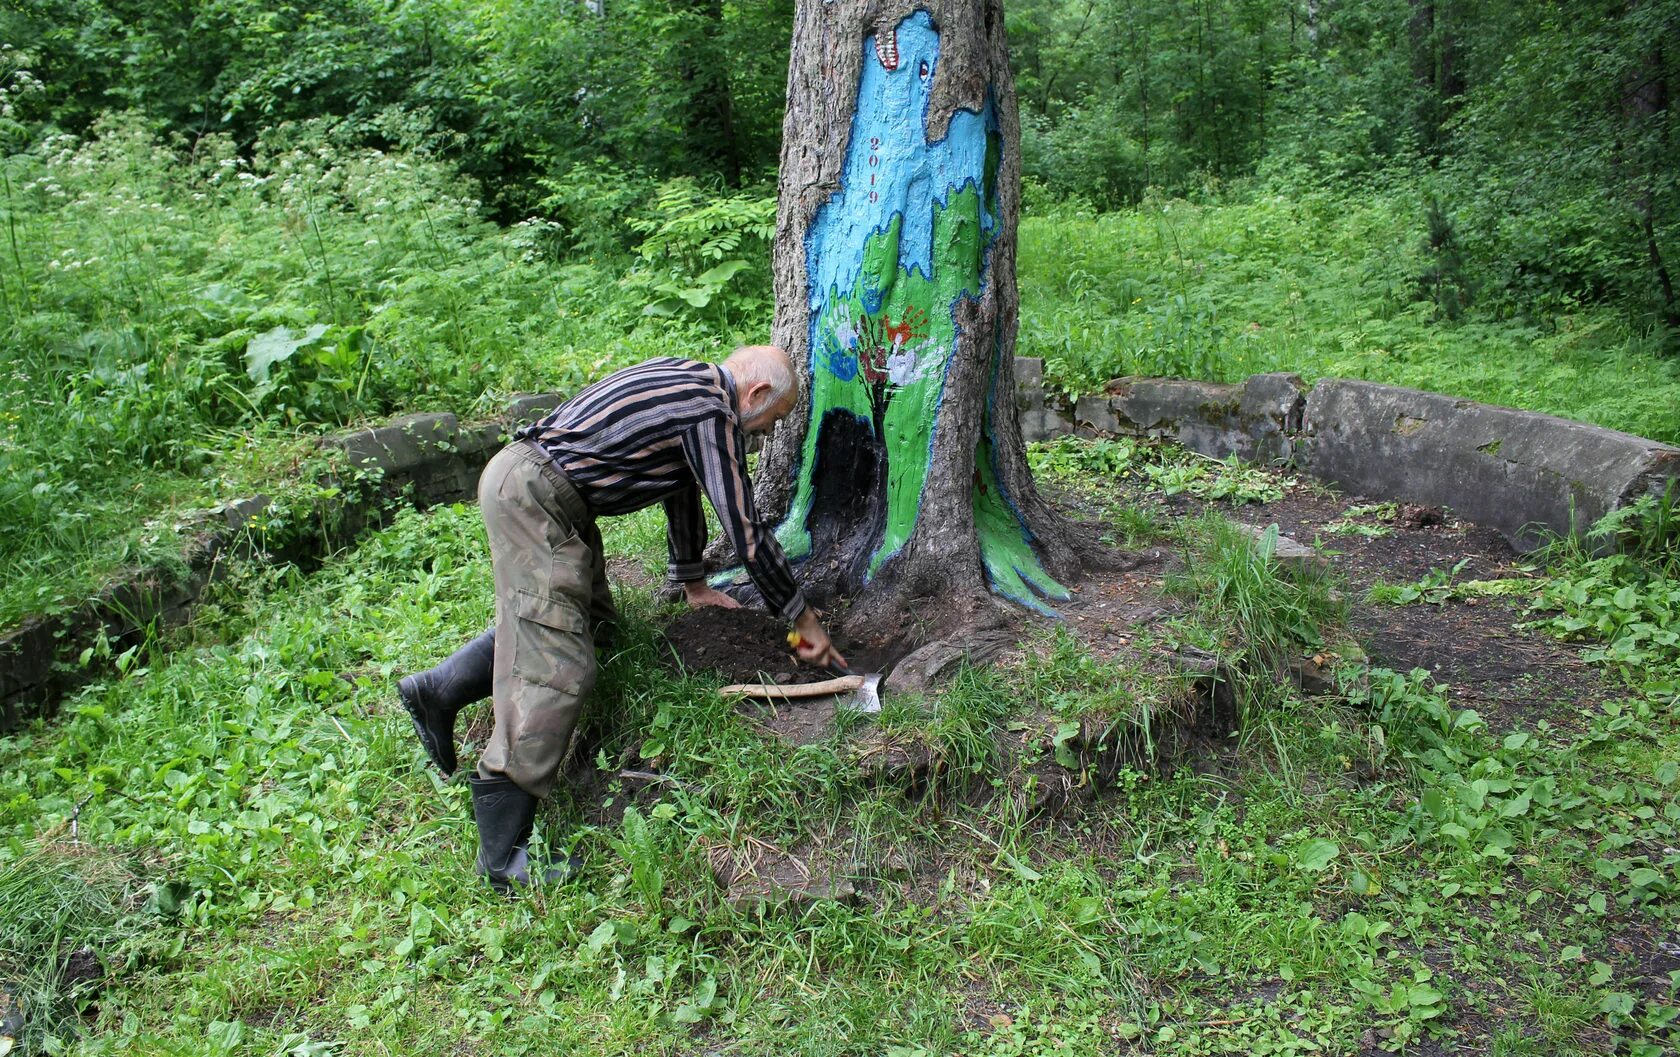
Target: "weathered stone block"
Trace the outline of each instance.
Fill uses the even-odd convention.
[[[561,405],[566,398],[555,391],[535,394],[516,394],[509,401],[505,415],[511,430],[537,421],[545,417]]]
[[[1669,480],[1680,477],[1680,449],[1615,431],[1542,414],[1480,404],[1447,396],[1362,381],[1324,379],[1307,398],[1302,458],[1312,474],[1363,495],[1450,506],[1459,517],[1499,529],[1518,550],[1534,549],[1551,533],[1578,535],[1606,513],[1645,494],[1660,492]]]
[[[463,425],[459,432],[458,454],[464,462],[479,469],[505,445],[510,428],[502,422],[492,421],[473,425]]]
[[[1080,396],[1075,404],[1073,418],[1078,427],[1102,434],[1112,434],[1119,431],[1120,424],[1107,396],[1099,395]]]
[[[1191,447],[1180,435],[1212,421],[1221,421],[1235,416],[1240,404],[1238,386],[1218,383],[1168,379],[1122,378],[1110,382],[1107,387],[1120,430],[1141,436],[1174,438]]]
[[[52,667],[56,653],[60,622],[49,618],[33,618],[0,636],[0,700],[13,704],[43,700],[52,677]]]
[[[1285,535],[1279,534],[1276,539],[1272,554],[1273,559],[1284,569],[1295,573],[1315,571],[1323,568],[1324,560],[1314,548]],[[1234,521],[1233,526],[1247,536],[1257,545],[1261,542],[1269,528]]]
[[[1239,399],[1239,426],[1252,444],[1246,448],[1235,449],[1245,459],[1264,462],[1283,461],[1292,457],[1295,437],[1302,431],[1308,387],[1298,375],[1290,373],[1268,373],[1251,376],[1241,384]]]
[[[1053,406],[1045,406],[1042,417],[1042,430],[1044,439],[1050,439],[1071,434],[1074,430],[1072,421],[1062,410]]]
[[[1019,424],[1022,438],[1024,442],[1029,443],[1039,442],[1048,439],[1044,432],[1044,413],[1042,409],[1029,409],[1019,410]]]
[[[408,475],[434,460],[441,454],[454,452],[458,445],[459,424],[455,415],[447,413],[432,413],[406,416],[384,426],[326,438],[322,445],[339,447],[344,450],[352,466],[364,469],[381,469],[388,476]]]
[[[1279,373],[1253,376],[1240,385],[1186,380],[1124,378],[1108,383],[1117,431],[1145,437],[1166,437],[1194,451],[1217,458],[1233,456],[1264,462],[1288,458],[1293,451],[1293,436],[1300,430],[1306,389],[1299,376]]]
[[[1013,375],[1017,391],[1026,390],[1043,394],[1043,362],[1040,358],[1016,356],[1013,361]]]
[[[226,502],[216,509],[223,519],[228,530],[232,532],[238,532],[244,529],[265,512],[272,502],[269,496],[260,494],[256,496]]]

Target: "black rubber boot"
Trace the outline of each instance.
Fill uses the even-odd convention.
[[[494,652],[494,628],[470,641],[433,669],[403,677],[398,684],[399,695],[412,720],[418,737],[428,756],[446,777],[452,775],[457,766],[454,730],[456,716],[467,705],[489,696],[492,688]]]
[[[538,800],[507,777],[485,778],[475,775],[469,779],[472,791],[474,812],[479,834],[479,846],[475,869],[478,874],[486,877],[493,888],[504,894],[512,894],[515,888],[533,885],[528,846]],[[557,883],[568,878],[581,866],[579,860],[569,859],[562,863],[546,865],[541,871],[541,883]]]

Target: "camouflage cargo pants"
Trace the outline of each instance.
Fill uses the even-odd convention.
[[[575,490],[539,449],[518,441],[493,457],[479,480],[479,499],[491,550],[496,602],[496,632],[492,689],[494,728],[477,767],[481,777],[507,777],[533,795],[547,796],[553,786],[583,705],[596,680],[592,625],[612,610],[598,528]]]

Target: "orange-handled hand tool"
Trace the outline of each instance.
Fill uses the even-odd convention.
[[[797,650],[807,643],[797,629],[792,629],[787,632],[786,640],[791,649]],[[827,667],[843,676],[848,676],[853,674],[847,665],[835,663]]]

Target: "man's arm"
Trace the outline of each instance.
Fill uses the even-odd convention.
[[[704,580],[703,554],[708,535],[697,486],[692,485],[664,501],[667,523],[668,557],[668,582],[681,587],[687,604],[695,608],[710,606],[725,608],[739,608],[739,602],[709,586]]]
[[[785,619],[796,622],[808,608],[774,535],[759,524],[746,468],[744,439],[734,422],[721,414],[696,423],[683,433],[682,441],[685,458],[718,516],[723,531],[769,608]],[[704,523],[701,519],[701,548],[704,544]]]
[[[703,554],[707,541],[707,528],[700,500],[700,494],[697,485],[690,485],[664,499],[663,505],[667,520],[668,564],[668,581],[674,584],[684,585],[702,580],[704,576]]]

